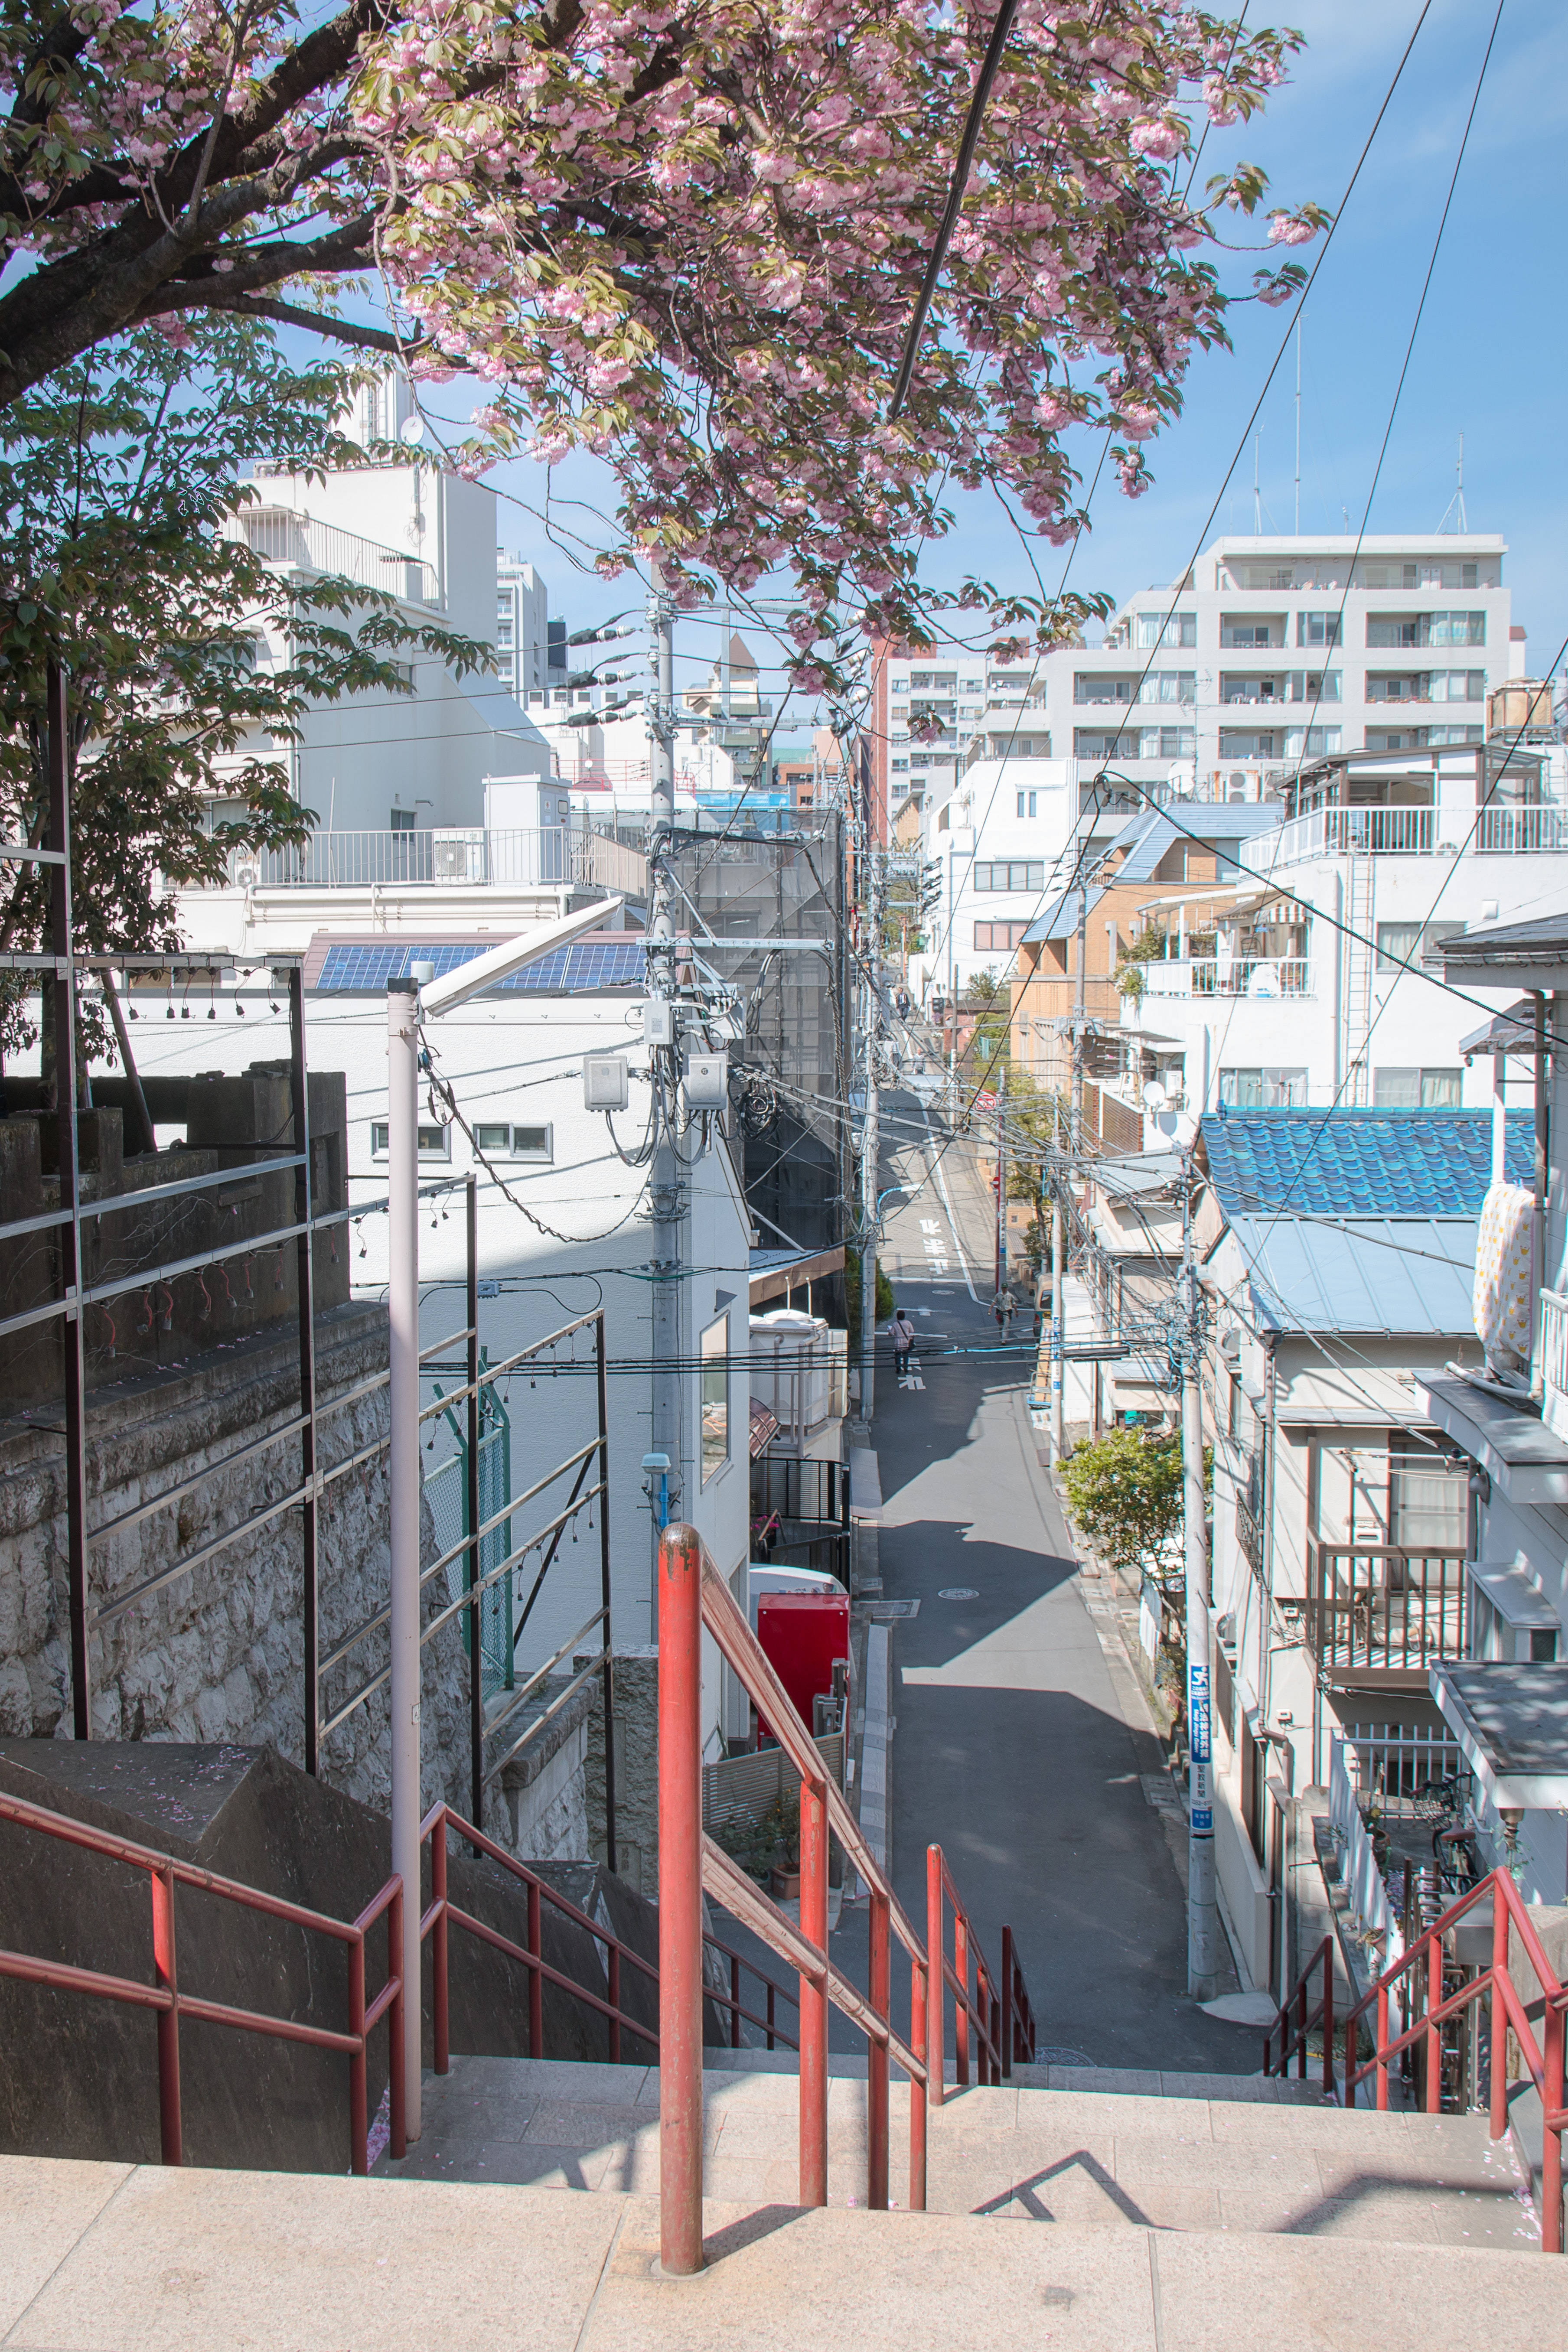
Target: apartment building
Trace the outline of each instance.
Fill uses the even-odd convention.
[[[502,550],[498,559],[496,644],[501,675],[512,695],[526,706],[529,694],[547,695],[551,688],[564,681],[566,663],[565,623],[550,623],[548,586],[535,566]]]
[[[1568,888],[1568,812],[1546,798],[1547,750],[1518,748],[1510,736],[1488,742],[1343,754],[1312,764],[1286,788],[1282,824],[1254,835],[1238,848],[1239,873],[1227,892],[1149,893],[1125,922],[1123,950],[1138,937],[1151,959],[1124,971],[1117,1036],[1104,1044],[1121,1061],[1111,1087],[1130,1106],[1144,1105],[1150,1148],[1205,1110],[1310,1108],[1453,1108],[1490,1099],[1481,1072],[1468,1070],[1461,1040],[1476,1024],[1477,1006],[1442,985],[1443,942],[1464,929]],[[1165,811],[1197,832],[1213,812],[1197,806]]]

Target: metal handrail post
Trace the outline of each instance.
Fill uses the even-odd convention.
[[[1002,2080],[1011,2079],[1015,2053],[1015,1988],[1016,1968],[1011,1927],[1005,1925],[1002,1930],[1001,1962],[1002,1990],[1002,2006],[1000,2030]]]
[[[480,1460],[481,1431],[480,1365],[478,1316],[478,1265],[479,1261],[477,1173],[470,1170],[466,1181],[466,1267],[467,1375],[465,1507],[469,1539],[466,1563],[470,1602],[468,1611],[470,1792],[471,1817],[476,1827],[483,1828],[484,1742],[481,1639],[482,1605],[479,1590],[482,1572]]]
[[[887,2042],[872,2040],[868,2044],[868,2206],[872,2210],[887,2210],[889,2196],[889,2053]],[[890,2011],[890,1918],[886,1898],[873,1892],[869,1907],[868,1995],[878,2017],[888,2021]]]
[[[911,2211],[926,2209],[927,2137],[927,2083],[912,2078],[910,2083],[910,2174],[909,2204]],[[910,2042],[913,2053],[929,2070],[927,1969],[918,1958],[910,1957]]]
[[[169,1992],[169,2005],[157,2012],[157,2031],[162,2162],[177,2167],[183,2163],[183,2137],[179,2032],[179,2009],[174,1927],[174,1880],[172,1868],[150,1874],[154,1970],[158,1983]]]
[[[955,2076],[960,2087],[969,2084],[969,1956],[966,1916],[955,1901],[953,1911],[953,1964],[955,1979]]]
[[[609,1523],[610,1476],[605,1324],[602,1310],[595,1318],[595,1360],[599,1447],[599,1506],[601,1589],[604,1612],[604,1664],[602,1673],[606,1865],[612,1875],[617,1873],[616,1809],[616,1797],[614,1672],[611,1609],[611,1553]]]
[[[1509,1950],[1509,1916],[1506,1905],[1494,1897],[1490,1976],[1491,2049],[1489,2099],[1489,2136],[1493,2141],[1502,2138],[1508,2128],[1507,2056],[1508,2024],[1506,2006],[1500,1992],[1500,1979],[1507,1972]]]
[[[944,1936],[941,1849],[931,1844],[927,1852],[927,1882],[926,2056],[930,2103],[940,2108],[943,2103],[945,2032],[944,2008]]]
[[[802,2207],[825,2206],[827,2201],[827,2056],[829,2000],[826,1980],[818,1982],[803,1971],[799,1979],[799,2202]],[[826,1790],[821,1780],[803,1781],[799,1797],[800,1933],[821,1951],[826,1950],[828,1851]]]
[[[1442,2001],[1442,1978],[1443,1952],[1439,1940],[1435,1937],[1429,1941],[1426,1999],[1427,2025],[1426,2038],[1426,2074],[1425,2105],[1429,2116],[1441,2112],[1441,2030],[1439,2024],[1432,2021]]]
[[[696,1532],[681,1525],[661,1530],[658,1548],[659,1962],[660,2257],[665,2273],[690,2276],[702,2268],[702,1941],[700,1732],[701,1557]]]
[[[434,1920],[432,1959],[432,1982],[434,2070],[438,2076],[449,2072],[449,1926],[447,1911],[447,1850],[445,1817],[434,1825],[431,1835],[431,1888]],[[419,2022],[416,2013],[405,2005],[405,2013],[411,2020],[410,2030],[418,2030]]]
[[[405,2030],[408,2012],[404,2000],[400,1969],[403,1940],[404,1893],[400,1881],[387,1908],[387,1968],[389,1979],[396,1978],[397,1990],[390,2005],[388,2054],[389,2121],[390,2128],[389,2152],[394,2160],[402,2160],[406,2153],[404,2060]]]
[[[1542,2251],[1560,2254],[1563,2251],[1563,2169],[1562,2128],[1561,2118],[1564,2083],[1564,2014],[1561,2005],[1548,2001],[1543,2026],[1544,2078],[1542,2102],[1544,2126],[1542,2165]]]
[[[85,1418],[86,1348],[77,1097],[77,1030],[70,825],[70,763],[66,674],[52,654],[46,664],[49,873],[49,950],[56,960],[53,977],[47,983],[53,1008],[55,1104],[58,1137],[60,1276],[61,1283],[68,1618],[74,1738],[91,1738],[87,1577],[88,1519]]]
[[[348,1949],[348,2031],[356,2040],[350,2056],[350,2110],[351,2172],[362,2179],[368,2175],[368,2090],[367,2078],[365,1952],[363,1933]]]

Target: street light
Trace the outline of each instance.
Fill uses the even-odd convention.
[[[418,1255],[418,1042],[421,1019],[434,1018],[614,916],[625,902],[616,897],[593,904],[481,954],[439,980],[423,981],[426,967],[387,982],[389,1271],[390,1685],[391,1861],[404,1885],[402,1973],[406,2020],[405,2109],[407,2138],[418,2138],[421,2126],[421,1945],[420,1941],[421,1680]]]

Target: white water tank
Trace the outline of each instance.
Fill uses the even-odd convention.
[[[801,1444],[830,1417],[833,1407],[833,1360],[828,1325],[820,1318],[787,1307],[749,1318],[752,1396],[766,1404],[779,1424],[780,1436],[787,1443]]]

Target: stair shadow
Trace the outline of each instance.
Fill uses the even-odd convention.
[[[1089,2179],[1115,2205],[1129,2223],[1142,2227],[1157,2227],[1093,2154],[1080,2148],[971,2210],[979,2216],[994,2215],[1016,2201],[1024,2204],[1032,2219],[1051,2222],[1057,2218],[1037,2193],[1045,2183],[1073,2172]]]

